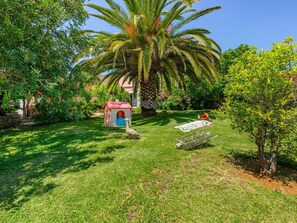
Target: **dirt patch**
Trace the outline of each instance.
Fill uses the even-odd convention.
[[[263,178],[259,176],[256,176],[255,173],[251,172],[249,172],[241,168],[237,167],[237,171],[236,172],[238,176],[252,182],[256,183],[256,184],[266,188],[271,189],[282,192],[282,193],[287,194],[297,195],[297,183],[295,182],[281,181],[276,179],[268,178]]]
[[[247,180],[255,183],[260,186],[281,192],[285,194],[297,195],[297,170],[293,168],[289,168],[281,165],[278,166],[278,171],[276,175],[272,178],[266,177],[261,177],[258,173],[258,164],[257,159],[249,156],[242,156],[240,157],[236,157],[235,159],[231,160],[230,164],[232,165],[235,170],[235,174],[236,176]]]
[[[129,210],[128,217],[128,221],[131,222],[135,222],[137,215],[137,211],[135,210],[131,210],[130,212]]]

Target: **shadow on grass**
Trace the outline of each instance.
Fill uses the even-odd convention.
[[[105,147],[102,151],[103,154],[109,154],[115,151],[120,149],[124,149],[126,147],[122,145],[112,145],[114,146],[109,146]]]
[[[135,114],[132,116],[136,118],[132,120],[133,124],[140,125],[144,125],[148,124],[151,125],[164,126],[168,124],[173,121],[177,123],[178,124],[192,122],[197,120],[197,115],[201,113],[202,114],[204,113],[201,111],[171,111],[168,113],[164,112],[160,112],[154,117],[141,118],[141,114]]]
[[[189,151],[193,151],[197,150],[210,148],[215,147],[215,145],[210,143],[206,143],[206,144],[196,146],[188,149],[184,148],[176,148],[179,150]]]
[[[254,176],[256,177],[260,177],[259,172],[259,168],[257,155],[256,153],[248,152],[236,151],[232,151],[231,154],[233,156],[228,158],[229,162],[245,171],[250,173]],[[297,182],[297,162],[285,155],[283,154],[278,156],[278,166],[277,173],[272,178],[278,181],[285,182],[290,181]]]
[[[49,177],[53,177],[60,173],[76,172],[84,170],[96,165],[112,162],[114,158],[109,154],[119,147],[112,147],[103,149],[103,153],[98,143],[111,138],[119,138],[124,137],[121,129],[113,129],[107,128],[95,121],[83,121],[76,123],[62,123],[39,127],[24,128],[0,132],[0,209],[10,210],[19,208],[32,197],[44,194],[59,186],[53,183],[47,182],[44,180]],[[125,147],[121,145],[121,150]]]

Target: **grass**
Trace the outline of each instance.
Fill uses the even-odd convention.
[[[251,144],[245,135],[240,135],[230,127],[228,120],[214,120],[213,125],[204,129],[219,137],[213,139],[211,145],[205,148],[191,151],[178,150],[174,148],[177,137],[185,134],[172,127],[192,121],[196,118],[197,112],[191,112],[175,112],[171,114],[160,114],[155,118],[142,119],[137,115],[133,116],[133,127],[142,135],[141,139],[136,141],[128,139],[122,128],[110,128],[104,127],[102,118],[78,122],[62,123],[36,127],[23,127],[19,129],[0,131],[0,222],[111,222],[297,222],[297,196],[285,194],[261,187],[236,175],[236,169],[230,161],[236,156],[248,154],[255,150],[255,146]]]

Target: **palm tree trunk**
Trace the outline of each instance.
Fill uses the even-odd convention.
[[[154,116],[157,114],[156,111],[158,103],[157,102],[157,93],[156,74],[151,73],[148,79],[149,80],[141,80],[140,83],[140,87],[141,107],[141,113],[143,117],[149,117]]]

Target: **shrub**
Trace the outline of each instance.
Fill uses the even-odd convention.
[[[60,80],[53,84],[49,84],[48,86],[44,87],[42,91],[38,94],[35,97],[36,108],[38,112],[34,118],[41,121],[46,122],[71,121],[76,121],[84,119],[89,118],[94,110],[96,109],[94,105],[90,102],[91,98],[91,93],[87,89],[87,78],[81,75],[74,77],[70,80]]]
[[[191,103],[190,104],[190,99],[187,95],[186,91],[183,90],[176,87],[173,87],[172,91],[171,93],[163,91],[161,93],[159,97],[159,109],[168,110],[185,110],[190,109]]]
[[[296,141],[297,117],[297,112],[292,103],[294,98],[294,93],[296,87],[293,81],[293,77],[297,71],[297,44],[292,43],[292,39],[288,38],[282,43],[275,44],[270,52],[248,52],[230,68],[225,91],[226,98],[225,109],[235,128],[239,129],[240,131],[248,133],[250,137],[258,147],[258,152],[260,171],[264,175],[268,174],[271,175],[275,173],[277,169],[277,156],[280,151],[288,152],[290,142]]]

